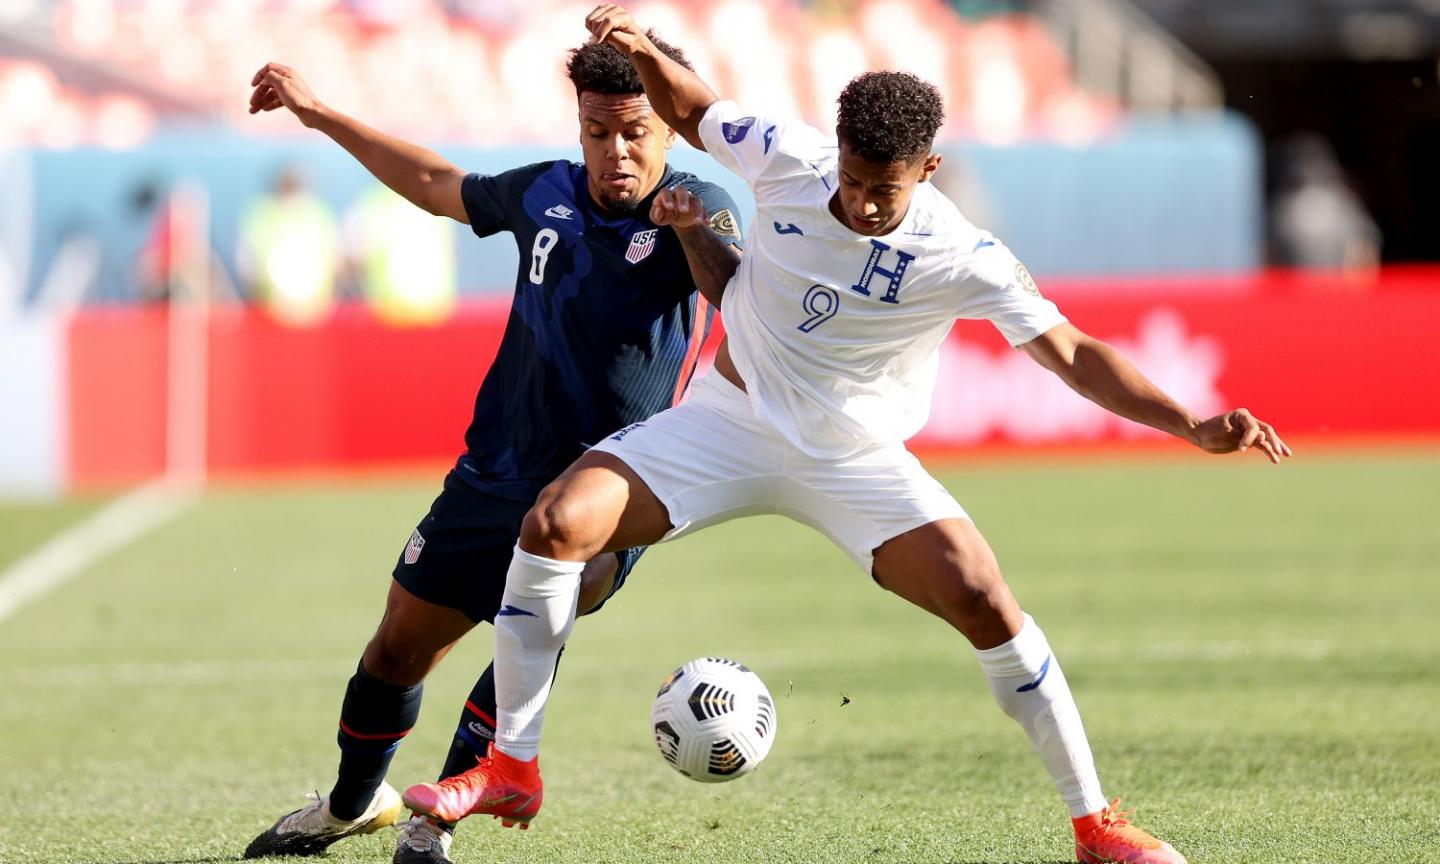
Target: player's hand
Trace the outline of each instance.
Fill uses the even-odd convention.
[[[586,18],[586,26],[591,34],[591,41],[597,44],[607,42],[618,49],[627,53],[633,53],[648,40],[643,32],[625,9],[613,4],[602,4],[594,9]]]
[[[709,217],[705,206],[700,198],[688,189],[678,186],[672,186],[663,189],[656,195],[651,207],[650,218],[655,225],[663,227],[668,226],[678,231],[687,230],[707,225]]]
[[[276,63],[268,63],[253,75],[251,84],[254,89],[250,97],[249,113],[254,114],[263,111],[271,111],[283,106],[293,112],[308,127],[322,106],[302,79],[289,67]]]
[[[1195,428],[1196,443],[1207,452],[1219,454],[1234,452],[1244,452],[1253,447],[1258,449],[1273,463],[1278,464],[1281,459],[1292,455],[1291,448],[1283,442],[1271,425],[1256,418],[1246,409],[1242,408],[1205,420]]]

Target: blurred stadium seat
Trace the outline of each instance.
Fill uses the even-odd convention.
[[[344,110],[362,111],[368,121],[420,138],[506,144],[564,144],[572,138],[569,89],[559,58],[582,40],[585,3],[443,0],[59,0],[38,17],[47,38],[75,62],[105,65],[239,122],[246,112],[246,83],[258,66],[270,59],[298,66],[327,101]],[[833,100],[840,86],[862,68],[900,68],[942,84],[948,101],[947,135],[1001,144],[1029,138],[1069,139],[1096,135],[1118,114],[1112,100],[1077,89],[1068,60],[1043,23],[1028,14],[1005,13],[969,21],[938,0],[866,0],[844,15],[795,4],[739,0],[709,3],[658,0],[634,4],[637,17],[686,50],[699,70],[723,92],[765,110],[800,114],[823,127],[833,123]],[[22,140],[28,143],[119,145],[144,136],[164,110],[93,93],[70,93],[35,66],[7,63],[5,99],[25,101]],[[278,120],[246,123],[261,134],[296,135],[296,125]]]
[[[87,93],[63,86],[49,68],[37,62],[0,58],[0,114],[7,120],[0,128],[0,146],[36,146],[63,149],[89,143],[120,150],[135,146],[147,137],[157,122],[156,111],[142,100],[127,94],[111,92]]]

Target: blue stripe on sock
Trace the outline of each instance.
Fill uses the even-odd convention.
[[[1041,685],[1048,673],[1053,655],[1049,655],[1043,663],[1037,678],[1032,682],[1017,688],[1016,692],[1028,692],[1036,689]]]
[[[387,747],[381,750],[356,746],[347,746],[342,741],[337,743],[342,752],[350,753],[389,754],[393,753],[400,745],[402,738],[393,742]]]

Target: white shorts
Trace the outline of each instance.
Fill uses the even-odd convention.
[[[872,573],[873,550],[889,539],[939,519],[969,517],[947,490],[927,473],[916,458],[901,445],[872,449],[844,459],[817,459],[794,447],[767,423],[756,417],[747,394],[713,371],[695,383],[689,401],[610,435],[592,448],[617,456],[635,471],[667,509],[673,527],[663,539],[668,540],[728,520],[748,515],[779,514],[818,529],[840,547],[867,573]]]

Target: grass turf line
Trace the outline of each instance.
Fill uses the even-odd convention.
[[[1440,701],[1437,576],[1440,457],[1407,457],[1263,467],[1257,460],[954,469],[939,474],[985,531],[1022,603],[1044,626],[1078,695],[1107,790],[1140,808],[1139,818],[1196,862],[1440,861],[1440,745],[1434,732]],[[996,709],[964,644],[943,625],[877,589],[818,534],[780,519],[745,519],[651,551],[607,610],[578,624],[547,719],[545,811],[525,836],[477,819],[463,825],[452,854],[460,862],[1038,862],[1071,860],[1068,823],[1023,735]],[[231,860],[256,832],[334,778],[333,728],[345,681],[380,612],[392,562],[439,483],[226,491],[37,601],[0,627],[0,813],[0,862],[154,862]],[[697,785],[665,767],[645,722],[658,680],[682,661],[705,654],[733,655],[761,673],[778,701],[778,744],[760,772],[731,784]],[[398,787],[434,776],[468,685],[489,657],[491,629],[481,626],[430,680],[420,725],[399,751],[391,777]],[[11,506],[0,521],[0,548],[18,554],[73,515]],[[393,832],[334,846],[329,861],[388,861]]]

